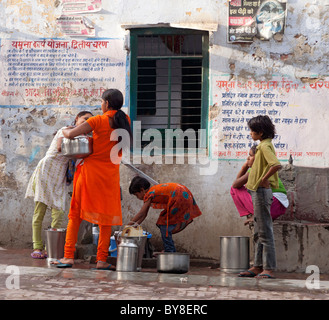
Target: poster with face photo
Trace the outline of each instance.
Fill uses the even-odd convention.
[[[252,42],[256,36],[262,40],[270,40],[275,34],[283,34],[284,32],[286,16],[286,0],[259,0],[255,1],[241,0],[229,0],[228,17],[228,42],[232,43],[237,42]]]

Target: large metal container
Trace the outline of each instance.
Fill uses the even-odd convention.
[[[144,255],[146,242],[147,240],[147,235],[132,237],[134,236],[122,236],[115,232],[114,235],[117,245],[118,248],[123,239],[126,239],[133,242],[137,245],[138,250],[137,255],[137,271],[141,271],[142,264],[142,260]]]
[[[116,271],[134,272],[137,271],[137,265],[138,247],[134,240],[132,239],[126,238],[122,238],[120,243],[118,247],[117,262],[116,267]]]
[[[245,270],[249,269],[249,237],[237,236],[224,236],[220,238],[220,269],[225,272],[232,273],[238,273]]]
[[[50,228],[50,229],[45,230],[46,236],[46,246],[49,260],[50,259],[60,259],[64,257],[64,249],[66,234],[66,229],[54,229]]]
[[[178,253],[164,252],[166,253],[162,253],[158,254],[157,259],[157,271],[163,273],[177,273],[179,274],[188,272],[190,263],[190,255],[186,253]]]
[[[61,153],[65,156],[70,157],[68,158],[79,159],[84,158],[90,155],[93,151],[93,138],[89,136],[82,135],[76,137],[72,139],[63,138],[61,146]]]

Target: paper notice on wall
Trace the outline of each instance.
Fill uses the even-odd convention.
[[[97,12],[101,10],[102,8],[102,0],[62,0],[62,4],[63,8],[62,11],[63,15],[68,15],[80,13],[88,13]]]
[[[75,37],[77,36],[90,37],[95,37],[95,30],[93,26],[87,19],[87,18],[80,16],[61,16],[61,17],[57,19],[57,24],[64,35],[69,36]]]
[[[229,75],[212,76],[212,106],[210,110],[211,154],[213,159],[226,160],[243,160],[247,158],[250,147],[255,143],[251,138],[247,122],[253,117],[260,115],[269,115],[276,128],[276,135],[272,141],[276,151],[277,156],[280,161],[287,161],[291,155],[295,164],[300,166],[329,167],[329,145],[324,142],[329,140],[329,133],[321,124],[327,123],[329,119],[327,108],[327,99],[329,91],[329,78],[312,83],[300,83],[278,76],[268,81],[256,81],[251,79],[231,80]]]
[[[77,39],[61,40],[44,39],[29,41],[15,41],[1,39],[0,59],[2,66],[0,70],[0,107],[41,106],[56,105],[60,106],[99,105],[102,92],[109,88],[116,88],[125,93],[125,75],[126,57],[123,48],[124,39],[81,40]]]
[[[283,34],[284,32],[286,16],[286,0],[229,0],[228,17],[228,42],[252,42],[255,36],[263,40],[269,40],[276,34]]]

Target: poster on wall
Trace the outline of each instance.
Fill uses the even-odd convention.
[[[84,37],[95,37],[95,29],[93,25],[83,16],[62,16],[56,20],[58,26],[62,33],[66,35],[66,36],[79,37],[79,36]]]
[[[281,76],[276,76],[270,81],[257,81],[250,79],[238,79],[232,80],[228,74],[220,74],[212,76],[212,106],[210,110],[211,154],[212,159],[227,160],[246,160],[250,147],[255,143],[251,138],[247,122],[253,117],[260,115],[269,115],[276,128],[276,135],[272,141],[275,148],[278,159],[284,162],[291,156],[295,165],[315,167],[329,167],[329,147],[324,141],[329,141],[329,133],[319,124],[327,122],[327,99],[329,91],[329,78],[315,82],[299,83]]]
[[[63,8],[62,11],[63,15],[67,15],[81,13],[91,13],[100,11],[102,8],[102,0],[61,0]]]
[[[27,41],[1,39],[0,60],[2,67],[0,71],[0,107],[41,106],[62,106],[99,105],[102,92],[111,86],[125,92],[125,76],[126,57],[123,48],[124,39],[104,39],[82,40],[76,39],[64,40],[43,39]]]
[[[286,17],[286,10],[287,0],[229,0],[228,17],[228,42],[232,43],[237,42],[252,42],[256,36],[262,40],[269,40],[276,34],[283,34],[284,32]]]

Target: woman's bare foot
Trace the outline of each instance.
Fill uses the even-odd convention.
[[[109,263],[101,261],[98,261],[96,265],[96,268],[107,268],[109,265]]]
[[[60,264],[69,265],[73,265],[74,261],[73,259],[63,258],[62,259],[53,261],[51,261],[51,264],[56,265],[62,265]]]
[[[112,265],[106,262],[100,261],[98,261],[96,265],[96,269],[105,270],[111,270],[115,271],[116,270],[115,266]]]

